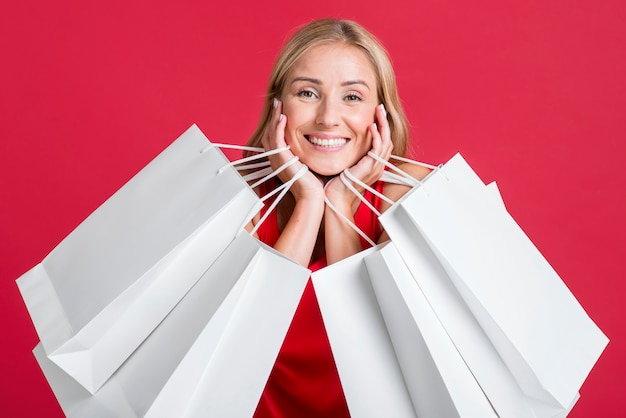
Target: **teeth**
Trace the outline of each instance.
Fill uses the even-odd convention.
[[[338,147],[343,145],[348,141],[344,138],[337,138],[325,139],[314,137],[308,137],[309,142],[310,142],[315,145],[329,148]]]

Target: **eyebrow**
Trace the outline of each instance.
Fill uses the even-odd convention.
[[[321,81],[321,80],[309,77],[295,77],[292,81],[291,83],[302,82],[309,82],[313,84],[320,85],[324,84]],[[341,83],[341,86],[344,87],[354,85],[362,85],[368,88],[369,90],[369,86],[365,81],[356,79],[358,80],[352,80],[346,81]]]

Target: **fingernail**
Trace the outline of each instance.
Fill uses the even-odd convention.
[[[275,110],[278,106],[278,101],[275,97],[273,100],[273,107]]]
[[[375,123],[373,123],[373,126],[375,130],[378,130],[377,124]]]
[[[284,114],[280,114],[279,118],[279,122],[283,120],[284,116]]]
[[[385,117],[386,119],[387,115],[386,109],[383,103],[381,103],[380,106],[382,112],[384,117]]]

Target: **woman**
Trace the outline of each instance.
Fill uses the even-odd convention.
[[[370,151],[386,160],[393,154],[403,156],[406,150],[408,139],[407,123],[398,97],[394,73],[386,52],[377,40],[361,26],[351,21],[322,19],[304,26],[288,41],[278,58],[271,75],[265,107],[260,123],[248,144],[270,150],[290,146],[287,150],[269,157],[273,170],[295,157],[300,160],[279,174],[280,181],[288,182],[303,164],[309,168],[308,172],[293,184],[288,195],[278,206],[276,214],[259,228],[258,237],[281,253],[314,271],[357,253],[363,249],[363,243],[358,234],[325,203],[325,196],[341,214],[354,222],[374,240],[380,242],[388,238],[379,229],[375,215],[336,177],[346,169],[365,184],[370,184],[395,201],[408,190],[405,186],[386,184],[379,181],[385,166],[366,154]],[[349,416],[313,289],[309,282],[295,316],[256,412],[255,417],[306,416]],[[427,174],[425,168],[405,163],[401,168],[416,178],[422,178]],[[384,211],[389,206],[367,192],[366,196],[379,210]],[[250,229],[258,221],[258,217],[251,222]]]

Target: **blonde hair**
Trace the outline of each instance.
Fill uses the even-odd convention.
[[[338,42],[342,42],[358,48],[363,51],[372,64],[377,80],[377,93],[380,102],[384,104],[387,111],[392,141],[394,145],[393,154],[401,156],[405,155],[409,138],[408,124],[398,94],[395,76],[391,62],[386,51],[379,41],[362,26],[353,21],[328,18],[314,21],[303,26],[291,37],[283,48],[273,68],[270,78],[263,111],[258,125],[247,145],[261,148],[261,141],[267,126],[271,120],[272,106],[273,100],[280,98],[289,72],[296,61],[311,48],[318,45]]]

